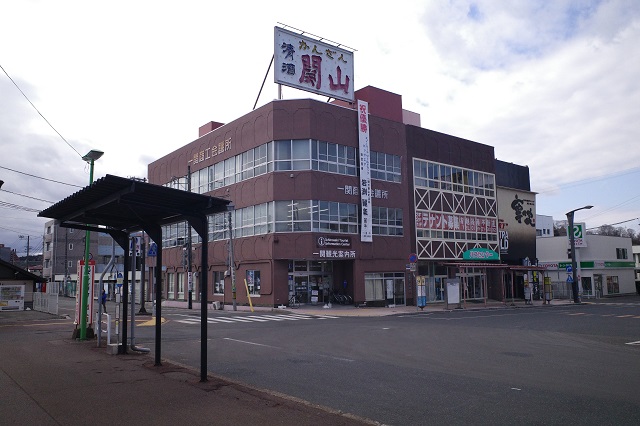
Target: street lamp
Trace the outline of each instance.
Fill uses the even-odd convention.
[[[573,295],[574,303],[580,303],[579,290],[577,279],[577,266],[575,248],[574,216],[575,212],[580,210],[593,208],[593,205],[587,205],[570,211],[566,214],[568,221],[568,229],[570,244],[571,255],[572,273],[572,291]]]
[[[232,302],[233,310],[236,311],[237,310],[236,287],[236,283],[235,264],[234,260],[233,239],[232,212],[236,209],[233,203],[227,204],[228,216],[229,244],[229,258],[231,278],[232,288]]]
[[[192,230],[191,226],[187,221],[188,233],[188,239],[186,244],[187,256],[187,271],[188,293],[188,309],[192,309],[193,297],[193,282],[192,259]],[[187,191],[191,193],[191,167],[192,166],[188,165],[186,178],[187,182]],[[172,182],[178,182],[179,186],[181,177],[174,177],[172,178]]]
[[[86,229],[85,238],[85,244],[84,267],[82,291],[80,309],[80,340],[86,340],[87,336],[87,315],[88,303],[89,269],[90,235],[90,231]],[[104,153],[98,150],[92,150],[81,158],[90,165],[90,186],[93,182],[94,162],[100,158]]]

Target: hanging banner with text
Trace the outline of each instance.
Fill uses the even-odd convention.
[[[361,242],[372,242],[372,217],[371,194],[370,152],[369,135],[368,108],[368,103],[364,101],[358,100],[357,108],[358,116],[358,120],[360,175],[361,216]]]

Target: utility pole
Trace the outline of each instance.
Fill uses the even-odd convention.
[[[67,296],[67,288],[69,281],[68,257],[68,228],[65,228],[65,245],[64,266],[64,284],[63,295]],[[54,273],[55,275],[55,271],[54,269]]]
[[[187,269],[188,273],[188,309],[192,309],[193,278],[192,269],[192,230],[188,221],[187,224],[188,230],[187,251],[187,259],[188,265]],[[191,178],[190,165],[188,165],[187,178],[187,186],[188,192],[191,192]]]
[[[28,270],[29,265],[30,245],[30,236],[28,235],[26,236],[27,242],[26,249],[26,253],[25,270],[29,271]],[[20,234],[19,239],[25,239],[25,238],[22,234],[21,236]]]

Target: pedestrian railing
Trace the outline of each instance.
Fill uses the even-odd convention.
[[[37,311],[44,312],[57,315],[59,306],[58,305],[58,294],[49,293],[33,292],[33,309]]]
[[[101,343],[102,335],[106,334],[106,345],[111,345],[111,315],[104,313],[95,313],[96,317],[95,322],[97,326],[97,346],[100,347]]]

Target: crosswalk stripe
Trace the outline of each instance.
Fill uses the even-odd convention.
[[[261,315],[239,316],[215,317],[211,317],[207,318],[207,322],[212,324],[219,323],[238,323],[257,322],[280,321],[294,321],[314,319],[318,320],[333,319],[340,318],[336,316],[316,316],[318,317],[302,314],[289,314],[287,315]],[[174,314],[174,315],[182,318],[174,320],[176,322],[186,324],[200,324],[200,317],[190,315],[178,314]]]

